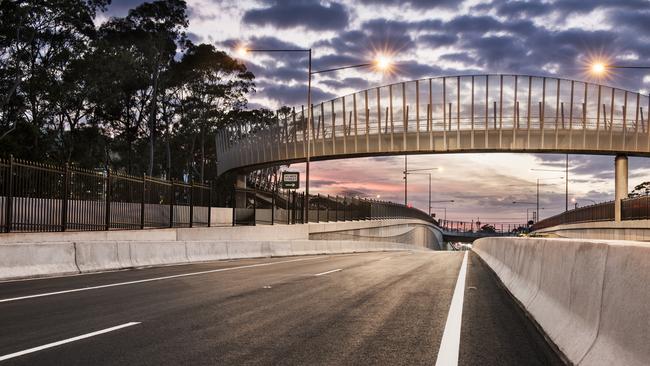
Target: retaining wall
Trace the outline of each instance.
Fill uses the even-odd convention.
[[[528,238],[484,238],[476,241],[473,249],[493,270],[505,286],[535,320],[551,340],[571,363],[578,365],[648,365],[650,361],[650,262],[650,245],[646,243],[617,241]]]
[[[612,221],[592,222],[559,225],[535,231],[536,233],[553,235],[565,238],[586,239],[619,240],[650,241],[650,220],[626,220],[619,222]]]

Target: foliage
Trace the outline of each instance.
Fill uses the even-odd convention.
[[[634,189],[628,194],[628,198],[633,198],[637,197],[650,195],[650,182],[643,182],[634,187]]]
[[[243,64],[209,44],[194,44],[187,39],[185,32],[188,23],[185,0],[155,0],[138,5],[124,17],[113,17],[96,26],[97,14],[105,9],[111,0],[15,0],[0,2],[0,137],[0,156],[14,155],[19,158],[42,162],[73,163],[88,168],[109,168],[132,174],[147,174],[164,178],[206,181],[214,178],[217,164],[215,137],[220,129],[233,126],[243,134],[265,128],[275,119],[275,114],[267,110],[246,110],[248,96],[255,91],[254,76]]]

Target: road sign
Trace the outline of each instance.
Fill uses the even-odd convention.
[[[299,187],[299,172],[292,172],[284,171],[282,173],[281,188],[286,189],[298,189]]]

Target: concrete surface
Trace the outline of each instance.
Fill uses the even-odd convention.
[[[474,243],[474,250],[494,271],[503,283],[534,319],[571,363],[578,365],[647,365],[650,361],[650,327],[648,323],[650,316],[650,245],[642,242],[525,238],[484,238]]]
[[[612,221],[592,222],[560,225],[539,230],[536,233],[548,235],[552,235],[565,238],[582,239],[622,240],[643,241],[650,241],[650,220],[626,220],[619,222]]]

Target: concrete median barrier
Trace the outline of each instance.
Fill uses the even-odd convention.
[[[229,259],[228,252],[228,246],[226,242],[200,241],[185,241],[188,261],[191,262],[197,262],[219,260]]]
[[[129,245],[130,249],[132,265],[137,267],[186,263],[188,262],[186,247],[185,242],[171,241],[167,241],[163,242],[123,242]]]
[[[35,243],[5,244],[0,244],[0,279],[7,279],[59,275],[78,273],[79,270],[75,261],[75,252],[74,243],[70,242],[60,242],[58,243],[45,243],[41,244]]]
[[[133,266],[131,259],[130,246],[128,243],[112,241],[104,242],[75,242],[76,256],[76,261],[80,272],[91,272],[120,269],[128,268]]]
[[[650,317],[650,245],[644,243],[588,240],[514,238],[486,238],[475,241],[474,250],[494,271],[506,287],[534,319],[570,363],[578,365],[647,365],[650,360],[650,329],[647,321]]]

